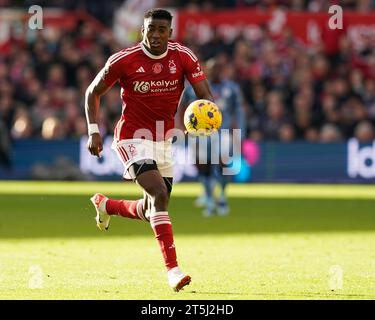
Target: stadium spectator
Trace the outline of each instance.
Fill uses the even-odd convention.
[[[14,122],[13,126],[11,130],[11,135],[13,139],[24,139],[31,138],[33,135],[33,126],[30,114],[29,114],[28,110],[19,108],[16,113]]]
[[[336,125],[332,124],[325,124],[321,129],[319,138],[319,142],[324,143],[335,143],[342,142],[342,135],[339,129]]]
[[[359,123],[358,123],[355,129],[354,133],[354,137],[361,143],[372,143],[375,137],[375,133],[373,124],[371,122],[367,121],[363,121]]]
[[[296,138],[296,131],[294,126],[290,123],[285,123],[283,124],[282,124],[279,130],[279,135],[278,140],[281,142],[290,143],[288,142],[293,142]]]
[[[64,127],[62,123],[58,118],[54,117],[48,117],[43,121],[42,128],[42,138],[48,140],[52,140],[63,139],[65,136],[65,132]]]
[[[282,99],[282,95],[277,91],[273,91],[268,95],[267,99],[266,112],[261,115],[260,123],[258,129],[261,130],[264,136],[264,139],[269,140],[277,140],[279,135],[280,128],[286,123],[289,122],[289,118],[286,113],[286,108],[284,103]]]

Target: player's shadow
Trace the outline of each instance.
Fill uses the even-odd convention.
[[[359,294],[352,294],[336,293],[332,292],[324,293],[311,292],[309,293],[305,292],[285,293],[281,292],[279,293],[275,293],[243,292],[219,292],[213,291],[209,292],[205,291],[194,290],[192,291],[187,291],[185,292],[196,295],[211,296],[228,296],[232,298],[238,296],[241,300],[245,296],[252,299],[278,299],[282,300],[305,299],[326,299],[331,300],[335,299],[340,300],[340,299],[345,300],[350,299],[371,300],[375,300],[375,295]]]
[[[205,291],[193,290],[191,291],[186,291],[186,293],[194,294],[195,295],[199,295],[210,296],[210,295],[214,296],[218,295],[219,296],[223,295],[224,296],[241,296],[246,295],[246,293],[240,292],[221,292],[211,291],[209,292]]]
[[[215,216],[208,218],[203,218],[201,211],[193,206],[194,198],[188,197],[172,197],[169,210],[173,224],[174,232],[179,235],[208,235],[281,233],[314,232],[359,232],[375,230],[374,200],[305,199],[278,199],[240,198],[230,199],[231,213],[226,217]],[[152,231],[149,224],[139,221],[117,217],[112,218],[109,232],[99,232],[95,224],[95,211],[88,196],[44,195],[0,195],[0,238],[54,238],[85,237],[152,236]]]

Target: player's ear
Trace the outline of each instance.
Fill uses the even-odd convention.
[[[172,35],[173,29],[171,28],[169,32],[169,39]]]

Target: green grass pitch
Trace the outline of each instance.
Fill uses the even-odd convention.
[[[94,223],[95,212],[88,198],[95,192],[102,192],[114,198],[135,199],[141,195],[139,187],[131,183],[23,182],[2,181],[0,185],[0,299],[218,299],[222,300],[255,299],[375,299],[375,186],[259,184],[229,186],[231,213],[228,217],[202,218],[200,210],[193,207],[193,201],[202,189],[198,184],[179,184],[175,186],[169,212],[173,223],[178,259],[182,268],[192,276],[192,284],[177,294],[168,287],[159,249],[149,225],[143,222],[114,217],[109,232],[99,232]],[[339,266],[342,271],[342,283],[339,274],[331,274],[332,266]]]

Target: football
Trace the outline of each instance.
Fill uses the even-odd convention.
[[[184,124],[188,133],[194,136],[209,136],[215,132],[220,128],[222,121],[222,115],[217,105],[213,102],[208,100],[200,99],[201,100],[196,100],[189,104],[184,114]]]

